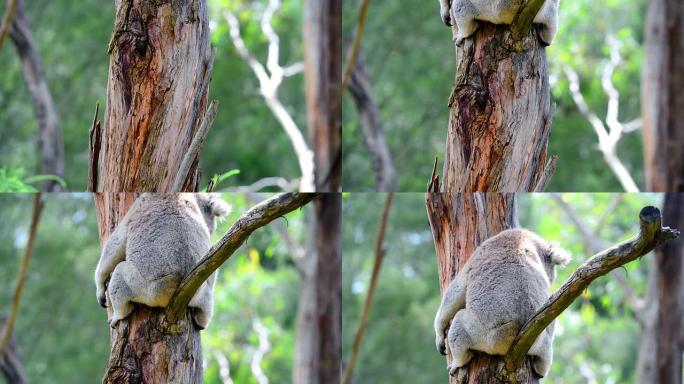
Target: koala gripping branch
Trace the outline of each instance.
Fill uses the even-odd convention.
[[[642,209],[639,216],[640,220],[640,233],[632,239],[616,245],[599,253],[592,257],[579,267],[562,287],[552,295],[549,299],[524,326],[513,343],[506,358],[508,369],[512,371],[521,364],[528,351],[541,332],[573,302],[590,284],[595,279],[606,274],[611,271],[646,254],[664,242],[677,238],[681,232],[677,230],[661,226],[661,214],[657,207],[648,206]]]
[[[318,195],[311,193],[284,193],[264,201],[253,207],[235,222],[221,240],[212,247],[202,261],[195,266],[189,275],[185,277],[179,286],[166,309],[166,317],[169,324],[174,324],[185,315],[187,305],[198,289],[246,240],[255,230],[268,224],[272,221],[307,204]]]

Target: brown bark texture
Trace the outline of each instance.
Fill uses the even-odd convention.
[[[58,116],[52,96],[49,90],[41,58],[31,32],[30,25],[23,0],[18,0],[17,11],[10,32],[10,37],[17,51],[21,64],[22,74],[32,100],[38,127],[38,141],[40,161],[40,173],[46,175],[55,175],[63,178],[64,170],[64,153],[61,131]],[[41,190],[47,192],[57,192],[62,191],[62,187],[55,181],[44,181],[41,186]]]
[[[315,175],[314,176],[316,192],[338,192],[341,187],[341,160],[342,154],[341,141],[342,119],[341,115],[342,109],[341,95],[342,55],[341,30],[342,26],[342,0],[305,0],[304,6],[305,79],[309,138],[314,150]]]
[[[486,239],[506,229],[517,227],[517,221],[515,211],[515,194],[479,193],[445,194],[436,192],[440,189],[438,183],[433,183],[426,197],[427,209],[436,249],[440,280],[440,290],[444,291],[471,255],[475,248]],[[458,370],[457,374],[449,379],[451,384],[500,383],[538,383],[528,358],[513,372],[509,371],[502,356],[492,356],[474,351],[474,356],[468,365]],[[451,360],[451,356],[447,356],[447,361]]]
[[[341,212],[342,196],[337,193],[322,194],[315,202],[316,226],[316,236],[314,240],[318,256],[316,270],[316,303],[317,307],[316,320],[319,335],[317,350],[318,367],[313,382],[320,384],[334,384],[340,382],[341,368],[341,282],[342,275],[341,264],[342,260],[341,249]]]
[[[681,91],[684,87],[684,4],[679,0],[651,0],[649,6],[646,21],[642,86],[642,100],[643,132],[647,186],[650,191],[659,192],[684,192],[684,153],[681,149],[684,145],[684,99],[681,95]]]
[[[449,101],[450,114],[443,171],[444,185],[443,191],[448,193],[486,191],[497,192],[534,191],[544,172],[551,119],[550,95],[545,48],[534,28],[519,41],[513,39],[509,26],[481,23],[478,31],[457,48],[457,69],[453,91]]]
[[[359,125],[363,134],[365,144],[368,149],[371,159],[375,182],[375,190],[382,192],[391,192],[396,190],[396,171],[385,138],[382,125],[380,123],[380,113],[377,103],[374,98],[370,81],[368,77],[362,54],[359,56],[352,73],[348,87],[354,101],[359,118]]]
[[[202,357],[199,330],[194,324],[188,312],[181,318],[173,329],[167,326],[164,309],[138,306],[131,316],[121,321],[117,327],[110,332],[111,349],[103,383],[203,383],[202,368]],[[101,245],[107,238],[135,200],[134,193],[96,193],[94,197],[98,218]]]
[[[682,237],[668,242],[656,249],[656,277],[658,306],[655,324],[656,333],[655,360],[655,382],[666,384],[678,384],[682,382],[682,352],[684,348],[684,328],[683,324],[684,314],[684,265],[682,258],[684,251],[684,244]],[[663,221],[674,228],[684,228],[684,194],[678,193],[666,193],[663,210]]]
[[[110,61],[107,96],[107,105],[101,135],[102,144],[91,152],[91,162],[97,170],[96,191],[123,192],[146,191],[169,192],[185,155],[205,115],[213,55],[210,44],[206,0],[151,1],[117,0],[115,25],[109,47]],[[198,159],[194,160],[183,185],[182,191],[194,191],[198,189],[199,178]]]

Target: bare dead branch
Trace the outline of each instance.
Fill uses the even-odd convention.
[[[213,123],[217,113],[218,101],[212,99],[203,117],[200,125],[198,129],[195,133],[188,150],[184,156],[171,189],[172,192],[181,192],[190,171],[192,165],[198,157],[209,129]]]
[[[640,118],[625,124],[618,122],[619,100],[619,94],[612,81],[612,77],[616,69],[622,62],[619,50],[621,44],[612,36],[607,36],[607,43],[611,50],[610,59],[603,69],[601,81],[604,91],[609,98],[605,123],[593,112],[589,108],[580,89],[579,75],[566,64],[563,69],[569,82],[569,88],[572,98],[581,114],[589,121],[598,138],[598,146],[606,162],[623,187],[628,192],[639,192],[639,189],[624,164],[617,155],[616,150],[617,144],[622,137],[623,133],[632,131],[641,126]]]
[[[350,384],[358,356],[370,313],[372,302],[384,256],[383,244],[387,226],[389,213],[393,198],[393,192],[388,192],[376,238],[374,263],[369,286],[364,303],[357,325],[353,343],[344,373],[342,383],[345,384]]]
[[[17,6],[18,0],[7,0],[6,10],[0,25],[0,49],[5,38],[10,30],[14,21],[14,19],[17,13]]]
[[[514,341],[506,358],[509,369],[513,369],[520,364],[534,342],[544,329],[552,323],[590,284],[594,280],[621,266],[646,254],[664,242],[679,237],[679,230],[661,226],[661,215],[659,209],[648,205],[640,211],[640,233],[632,239],[616,245],[595,255],[580,266],[559,290],[555,292],[537,312],[523,327]]]
[[[559,194],[551,194],[551,196],[556,202],[565,212],[568,217],[578,231],[582,238],[586,248],[592,253],[596,254],[605,248],[605,242],[601,240],[598,236],[596,229],[592,231],[589,227],[579,216],[573,207],[563,200]],[[639,322],[643,322],[643,313],[645,302],[636,293],[620,270],[616,269],[609,272],[621,288],[626,303],[630,306],[634,313],[636,318]],[[614,208],[606,210],[613,213]],[[600,221],[596,228],[603,225]]]
[[[266,104],[289,138],[298,161],[301,174],[300,187],[300,192],[311,192],[315,191],[314,180],[314,155],[303,134],[290,114],[277,96],[278,90],[284,78],[303,71],[303,66],[300,62],[284,68],[279,63],[279,38],[272,27],[272,18],[274,14],[280,7],[280,0],[270,0],[260,22],[261,28],[269,43],[268,55],[265,66],[252,56],[241,35],[239,21],[237,17],[229,11],[225,11],[223,15],[229,27],[231,40],[238,54],[247,65],[251,68],[259,83],[259,89]]]
[[[22,293],[25,282],[36,239],[37,229],[40,220],[42,209],[42,197],[41,193],[36,193],[34,197],[33,212],[30,227],[28,241],[24,253],[19,273],[17,277],[11,304],[6,322],[0,334],[0,358],[4,355],[7,349],[13,329],[18,313]]]
[[[370,0],[361,0],[359,11],[359,17],[357,22],[353,40],[348,53],[343,73],[342,84],[342,90],[346,89],[350,81],[356,65],[358,56],[361,48],[361,44],[366,23]]]
[[[185,313],[187,305],[198,289],[247,239],[255,230],[268,224],[274,220],[305,205],[315,198],[318,194],[290,193],[283,193],[275,196],[253,207],[237,220],[219,242],[214,245],[205,256],[182,281],[170,301],[166,309],[167,323],[174,324]]]
[[[526,0],[515,17],[511,26],[512,36],[514,40],[519,41],[528,34],[533,24],[533,21],[543,5],[545,0]]]
[[[348,86],[358,113],[359,125],[363,134],[365,144],[371,156],[372,167],[375,175],[375,190],[382,192],[389,192],[396,190],[396,173],[390,152],[388,148],[380,118],[379,108],[374,98],[370,81],[366,72],[362,55],[359,55]]]
[[[263,324],[259,318],[255,318],[253,321],[253,330],[257,333],[259,344],[253,355],[250,367],[253,374],[259,384],[268,384],[269,381],[262,368],[261,363],[264,357],[271,349],[271,345],[268,338],[268,329]]]
[[[214,348],[213,354],[216,359],[219,366],[219,375],[223,384],[235,384],[230,375],[230,364],[228,358],[220,351]]]

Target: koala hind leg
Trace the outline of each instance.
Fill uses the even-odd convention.
[[[558,22],[557,6],[554,1],[546,1],[543,7],[534,19],[534,23],[538,25],[538,35],[545,44],[550,45],[553,41],[556,35]]]
[[[457,369],[467,364],[472,357],[471,347],[475,344],[474,335],[482,334],[483,331],[478,321],[474,319],[469,310],[466,308],[457,312],[452,321],[447,335],[448,343],[452,361],[448,369],[451,376],[455,375]]]
[[[205,282],[191,300],[188,306],[193,309],[192,314],[194,321],[200,329],[205,329],[207,326],[212,316],[213,308],[212,288]]]
[[[469,0],[454,0],[452,4],[452,13],[455,19],[456,24],[458,28],[458,32],[454,42],[459,46],[462,46],[464,40],[474,34],[478,28],[478,24],[475,18],[478,12],[477,10]]]
[[[553,354],[552,347],[552,329],[551,331],[547,328],[537,339],[530,349],[527,355],[533,356],[533,368],[536,373],[544,378],[548,374],[552,361]]]
[[[113,312],[109,321],[111,327],[115,328],[119,321],[129,316],[133,309],[131,302],[134,298],[136,294],[136,288],[144,285],[144,281],[138,270],[127,261],[123,261],[116,266],[111,276],[108,290]]]

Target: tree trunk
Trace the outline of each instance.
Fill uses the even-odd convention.
[[[199,330],[194,324],[188,312],[177,324],[178,330],[170,330],[166,323],[163,309],[138,306],[131,316],[121,321],[117,328],[110,330],[111,350],[103,383],[203,383],[202,357]],[[98,193],[93,195],[98,217],[101,246],[133,203],[136,196],[132,193]],[[111,308],[107,311],[111,315]]]
[[[342,49],[341,44],[342,0],[306,0],[304,5],[305,79],[309,136],[314,150],[315,176],[316,192],[338,192],[341,187],[341,131],[342,127],[341,114],[341,97]]]
[[[24,373],[17,345],[15,336],[13,331],[10,337],[8,346],[4,354],[0,358],[0,371],[5,378],[8,384],[26,384],[27,380]],[[6,318],[0,318],[0,330],[4,328],[6,322]]]
[[[449,193],[482,191],[503,192],[533,191],[544,173],[551,120],[550,96],[545,49],[534,28],[519,42],[513,41],[509,26],[497,25],[482,22],[474,36],[465,40],[462,47],[457,49],[458,62],[454,88],[449,101],[450,114],[443,173],[445,192]]]
[[[24,0],[18,0],[17,11],[10,33],[10,37],[14,44],[21,62],[22,74],[32,100],[38,127],[38,139],[40,162],[40,173],[46,175],[55,175],[63,178],[64,168],[64,162],[63,145],[57,112],[46,80],[42,62],[31,32],[29,20],[26,14]],[[55,181],[44,181],[40,189],[46,192],[57,192],[62,191],[60,184]]]
[[[656,382],[666,384],[678,384],[682,382],[682,351],[684,347],[684,305],[682,291],[684,287],[684,263],[681,258],[684,252],[683,242],[681,238],[667,242],[656,249],[657,271],[658,309],[656,323],[657,332],[656,337]],[[676,193],[666,193],[663,210],[663,222],[675,229],[684,227],[684,194]]]
[[[648,190],[658,192],[684,192],[684,156],[680,149],[684,144],[684,99],[680,96],[684,81],[684,5],[679,0],[653,0],[649,2],[646,23],[642,85],[642,106],[646,180]],[[653,296],[657,301],[653,309],[653,315],[647,318],[653,324],[647,324],[642,330],[641,340],[649,339],[648,348],[641,346],[637,368],[637,379],[641,382],[682,383],[682,353],[684,346],[683,324],[681,320],[684,316],[684,288],[681,258],[683,252],[681,239],[668,243],[656,251],[654,282]],[[672,193],[665,196],[663,217],[666,224],[674,227],[681,226],[684,221],[684,200],[681,195]]]
[[[374,99],[369,79],[366,70],[362,54],[359,54],[349,84],[349,90],[353,98],[359,118],[359,125],[363,134],[365,143],[371,156],[372,166],[375,177],[375,190],[382,192],[390,192],[396,190],[396,173],[389,150],[387,146],[382,126],[380,123],[380,119],[378,106]]]
[[[129,0],[117,0],[115,26],[109,46],[110,60],[106,110],[103,129],[99,133],[102,140],[99,149],[96,144],[91,154],[91,170],[97,169],[96,191],[118,192],[137,191],[169,192],[181,163],[205,115],[213,55],[209,40],[206,0],[182,0],[171,2],[140,2]],[[195,158],[181,190],[194,191],[198,189],[199,175],[197,153],[193,153]]]
[[[684,4],[679,0],[653,0],[649,2],[646,24],[642,86],[642,99],[643,131],[647,185],[650,191],[659,192],[684,192],[684,153],[680,150],[684,144],[684,100],[681,96],[681,91],[684,87]]]
[[[486,239],[506,229],[517,227],[517,221],[515,211],[515,194],[480,193],[456,194],[436,193],[433,188],[426,196],[427,209],[436,249],[441,291],[443,292],[469,258],[477,246]],[[508,383],[513,376],[516,383],[538,383],[528,358],[514,373],[508,372],[501,356],[492,356],[474,351],[474,356],[467,366],[459,369],[455,377],[450,377],[450,384],[477,383]],[[447,356],[447,362],[451,361],[451,356]],[[438,189],[438,185],[432,184]]]

